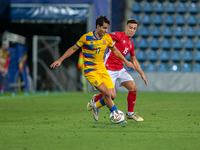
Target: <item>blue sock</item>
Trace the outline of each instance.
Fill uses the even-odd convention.
[[[114,105],[113,107],[109,109],[112,113],[114,111],[117,110],[117,107]]]
[[[99,100],[102,106],[105,106],[105,103],[102,98]]]

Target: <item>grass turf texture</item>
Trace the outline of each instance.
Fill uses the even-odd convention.
[[[144,122],[136,122],[132,120],[128,120],[128,124],[112,124],[109,120],[109,110],[105,107],[101,108],[99,115],[99,121],[95,122],[92,116],[92,111],[87,111],[86,106],[87,102],[90,100],[94,93],[86,93],[73,92],[71,93],[60,93],[56,94],[52,93],[48,95],[29,94],[29,96],[24,96],[24,93],[17,93],[17,95],[13,97],[10,92],[0,96],[0,149],[3,150],[88,150],[92,149],[107,150],[119,150],[124,149],[147,150],[196,150],[200,148],[200,106],[200,93],[142,93],[138,92],[135,110],[138,114],[144,118]],[[127,93],[117,93],[117,96],[114,102],[119,109],[126,113],[127,105],[126,96],[127,98]]]

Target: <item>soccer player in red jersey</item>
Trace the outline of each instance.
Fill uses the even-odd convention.
[[[109,48],[108,51],[105,57],[105,61],[104,62],[107,70],[109,74],[110,75],[114,85],[117,81],[120,86],[124,86],[129,92],[128,93],[127,99],[128,105],[128,110],[126,115],[127,119],[133,119],[136,121],[141,121],[145,120],[141,117],[137,116],[134,112],[135,103],[136,99],[137,91],[137,87],[135,84],[133,79],[128,72],[124,69],[124,65],[122,61],[113,54]],[[131,38],[135,33],[137,29],[138,24],[137,20],[133,19],[128,19],[125,28],[125,32],[116,32],[110,33],[110,35],[113,40],[115,44],[115,46],[121,53],[124,57],[129,53],[130,55],[131,62],[134,64],[135,68],[141,76],[141,77],[144,81],[147,87],[148,84],[145,76],[135,56],[134,49],[134,44],[131,40]],[[101,93],[98,95],[94,95],[92,99],[88,102],[87,107],[88,110],[91,110],[90,104],[93,100],[95,102],[102,98],[102,94]],[[114,88],[109,90],[111,90],[111,96],[113,100],[115,99],[116,95],[115,89]]]

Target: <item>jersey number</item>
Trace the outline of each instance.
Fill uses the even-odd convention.
[[[124,49],[123,54],[125,54],[126,55],[128,51],[128,49],[129,48],[125,47],[125,51]]]
[[[99,53],[101,49],[100,47],[98,48],[96,48],[96,54],[100,54]]]

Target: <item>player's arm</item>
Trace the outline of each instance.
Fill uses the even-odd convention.
[[[144,81],[147,87],[147,84],[148,86],[147,80],[144,74],[144,73],[141,68],[138,61],[137,60],[135,56],[131,56],[133,57],[129,57],[131,58],[131,62],[134,64],[135,68],[141,76],[141,77]]]
[[[63,60],[69,57],[76,51],[80,48],[75,44],[76,45],[74,45],[67,50],[59,59],[50,65],[51,68],[54,68],[60,66]]]
[[[127,68],[131,68],[135,69],[134,65],[125,58],[118,49],[114,46],[113,48],[110,48],[113,54],[124,62]]]

